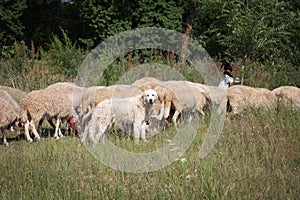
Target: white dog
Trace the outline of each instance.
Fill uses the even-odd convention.
[[[136,138],[136,139],[140,138],[145,139],[147,122],[146,124],[147,119],[151,114],[153,110],[153,105],[158,97],[156,91],[150,89],[144,91],[141,95],[125,98],[116,98],[108,99],[98,104],[95,109],[93,114],[92,114],[90,122],[87,128],[87,132],[82,139],[84,142],[86,138],[87,139],[94,143],[98,142],[105,132],[109,129],[115,124],[123,131]]]

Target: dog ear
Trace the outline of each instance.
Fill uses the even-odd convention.
[[[144,102],[145,98],[144,91],[142,94],[138,95],[138,99],[143,102]]]

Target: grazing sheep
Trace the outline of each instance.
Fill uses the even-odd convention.
[[[0,89],[5,90],[19,105],[20,103],[22,100],[22,99],[26,93],[25,91],[24,93],[24,91],[13,88],[6,86],[4,86],[0,85]]]
[[[144,77],[142,78],[137,80],[131,84],[132,86],[136,87],[140,87],[144,85],[153,84],[159,84],[163,83],[159,80],[153,77]]]
[[[44,109],[44,105],[45,103],[47,107],[49,107],[48,102],[48,97],[44,91],[45,90],[35,90],[37,91],[33,91],[26,94],[21,103],[20,114],[21,119],[21,123],[24,124],[25,133],[26,139],[27,141],[32,142],[32,140],[30,136],[29,135],[29,129],[31,129],[37,140],[40,140],[40,137],[35,127],[35,123],[39,121],[39,126],[46,117],[47,119],[46,109]]]
[[[73,83],[69,82],[59,82],[46,87],[45,90],[52,92],[51,91],[67,95],[73,106],[74,110],[79,110],[81,106],[82,101],[82,97],[85,90],[85,88],[83,87],[78,86]]]
[[[104,86],[90,86],[92,87],[85,88],[82,95],[81,111],[80,111],[82,116],[88,113],[95,107],[94,102],[96,90],[101,89],[106,87]]]
[[[0,98],[5,100],[9,102],[13,107],[16,113],[19,115],[20,111],[20,107],[13,97],[6,91],[1,89],[0,90]]]
[[[291,103],[293,107],[295,107],[300,110],[300,88],[292,86],[280,86],[282,87],[275,88],[272,92],[277,98],[280,104],[281,102],[283,103],[287,106],[291,105]]]
[[[163,84],[175,93],[177,98],[178,98],[182,106],[182,109],[186,109],[184,111],[190,115],[196,111],[198,111],[200,114],[205,115],[204,114],[203,110],[211,104],[210,96],[206,96],[204,90],[188,81],[167,81],[163,83]],[[180,113],[176,111],[173,117],[173,121],[177,119],[177,118]],[[191,116],[185,116],[189,118]]]
[[[115,124],[124,131],[137,139],[141,138],[145,140],[146,134],[146,122],[149,115],[151,114],[153,106],[157,98],[157,93],[153,90],[147,90],[142,93],[136,96],[124,98],[115,98],[107,99],[99,103],[95,109],[94,113],[92,115],[90,122],[82,139],[82,141],[89,141],[94,144],[98,142],[104,133],[109,129]]]
[[[67,124],[67,129],[71,128],[71,134],[75,136],[75,129],[73,129],[77,126],[75,125],[80,117],[81,109],[82,108],[81,104],[84,92],[86,88],[78,86],[75,84],[71,82],[59,82],[51,85],[44,89],[47,91],[51,92],[60,93],[63,95],[67,95],[69,99],[69,101],[68,105],[72,105],[72,109],[69,110],[75,111],[77,115],[70,118],[66,120]],[[52,127],[54,125],[52,122],[48,120]],[[71,114],[75,114],[70,112],[70,117],[71,115]],[[61,133],[60,128],[59,131]],[[68,122],[73,122],[71,123]]]
[[[219,105],[224,101],[225,97],[225,90],[215,86],[210,86],[198,83],[188,82],[189,83],[194,86],[202,89],[204,94],[209,98],[210,98],[214,106],[215,105]]]
[[[255,88],[247,86],[241,85],[237,85],[227,88],[226,90],[226,96],[228,108],[227,109],[228,111],[232,111],[233,114],[238,114],[242,112],[244,110],[252,106],[253,107],[257,108],[259,107],[264,108],[271,109],[276,107],[276,98],[274,94],[269,90],[265,88]]]
[[[92,112],[96,106],[97,105],[103,101],[107,99],[116,98],[123,98],[135,96],[141,93],[141,91],[137,88],[133,87],[129,85],[112,85],[107,87],[99,86],[93,87],[89,89],[87,89],[84,93],[84,97],[86,98],[82,98],[82,107],[81,122],[82,124],[86,124],[89,119],[89,117]]]
[[[61,119],[67,119],[71,117],[75,116],[75,112],[72,106],[72,102],[70,100],[68,95],[54,90],[50,91],[45,89],[43,90],[37,90],[27,93],[24,97],[21,104],[20,112],[21,120],[25,125],[25,134],[27,141],[33,142],[29,135],[29,127],[34,134],[36,139],[41,139],[35,127],[35,123],[36,123],[44,119],[56,119],[55,138],[59,138],[58,134],[62,135],[59,132],[59,127]]]
[[[95,94],[94,105],[98,105],[101,102],[107,99],[112,98],[121,98],[132,97],[137,95],[141,93],[141,91],[137,88],[130,85],[113,85],[100,89],[96,90]]]
[[[20,114],[20,107],[19,105],[15,100],[7,91],[0,89],[0,99],[3,99],[7,101],[11,104],[14,109],[16,114],[19,116]],[[18,130],[16,131],[20,131],[19,130],[19,127],[16,127]],[[13,126],[11,126],[12,131],[13,130]]]
[[[4,99],[0,98],[0,130],[2,133],[3,139],[3,143],[4,145],[8,145],[8,143],[6,137],[6,129],[12,126],[15,126],[18,134],[20,134],[20,131],[18,127],[18,123],[19,113],[16,112],[14,108],[10,102]]]

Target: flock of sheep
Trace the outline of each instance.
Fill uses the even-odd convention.
[[[138,139],[145,139],[146,134],[152,134],[153,131],[157,133],[162,127],[172,123],[176,125],[182,120],[191,118],[195,112],[202,115],[214,105],[226,105],[227,111],[233,114],[239,114],[251,106],[263,109],[277,109],[280,105],[284,104],[300,110],[300,88],[289,86],[284,86],[277,88],[272,91],[264,88],[257,88],[241,85],[234,85],[225,90],[217,87],[186,81],[178,80],[174,81],[163,81],[150,77],[144,77],[129,85],[94,86],[90,87],[81,87],[69,82],[61,82],[53,84],[41,90],[35,90],[27,93],[16,89],[4,86],[0,86],[0,130],[3,136],[3,144],[7,146],[6,131],[16,131],[19,135],[23,129],[27,141],[32,142],[32,134],[35,140],[39,140],[41,128],[43,121],[47,120],[54,130],[54,138],[58,139],[63,136],[61,129],[62,122],[66,122],[72,133],[77,132],[82,141],[91,140],[98,142],[105,132],[114,125],[116,125],[125,132]]]

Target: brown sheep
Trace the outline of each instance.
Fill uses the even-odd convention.
[[[8,143],[6,137],[6,129],[12,126],[15,126],[17,131],[17,134],[20,134],[20,131],[18,127],[18,123],[19,113],[16,113],[15,109],[14,108],[9,101],[5,100],[0,98],[0,130],[2,133],[3,139],[3,143],[4,145],[8,145]]]
[[[200,113],[201,115],[205,115],[204,114],[203,110],[211,105],[211,98],[207,95],[206,95],[204,90],[191,82],[187,81],[167,81],[162,84],[167,87],[177,95],[175,96],[179,99],[182,109],[186,110],[188,115],[190,115],[196,111]],[[178,112],[175,112],[173,117],[173,121],[176,120],[179,114]]]
[[[22,101],[20,110],[21,122],[25,124],[25,134],[27,141],[33,142],[29,135],[29,127],[34,134],[36,139],[41,139],[35,127],[35,123],[39,122],[44,119],[56,119],[56,126],[54,138],[58,139],[59,132],[59,128],[60,120],[69,118],[75,115],[75,111],[73,110],[72,103],[67,95],[60,92],[54,91],[54,90],[50,92],[44,89],[45,90],[37,90],[27,93],[24,97]]]
[[[159,84],[163,83],[159,80],[153,77],[144,77],[142,78],[137,80],[131,84],[132,86],[136,87],[140,87],[144,85],[153,84]]]
[[[68,116],[67,118],[61,118],[57,119],[56,126],[54,126],[56,130],[55,133],[54,137],[57,137],[57,129],[58,131],[60,136],[62,136],[61,131],[59,127],[60,120],[65,120],[67,123],[67,128],[70,128],[71,134],[73,136],[75,135],[76,129],[75,131],[76,124],[78,120],[78,116],[76,116],[80,113],[81,109],[81,104],[83,96],[83,94],[86,88],[78,86],[74,83],[70,82],[59,82],[51,85],[44,89],[47,90],[45,91],[52,93],[54,96],[54,94],[58,94],[60,96],[67,96],[69,100],[69,102],[64,102],[65,106],[70,106],[69,111],[71,111]],[[48,121],[51,125],[52,126],[54,125],[52,121],[48,119]],[[57,106],[58,102],[54,104]]]
[[[293,107],[296,107],[296,109],[300,110],[300,88],[292,86],[280,86],[282,87],[275,88],[272,92],[277,98],[280,104],[281,102],[283,103],[287,106],[291,105],[291,103]]]
[[[18,103],[15,100],[7,91],[0,89],[0,98],[5,100],[9,102],[13,107],[16,113],[19,115],[20,111],[20,107]]]
[[[19,105],[20,103],[22,100],[22,99],[26,93],[27,92],[25,92],[21,90],[6,86],[4,86],[0,85],[0,89],[5,90]]]
[[[271,109],[276,107],[276,99],[275,95],[271,93],[271,91],[265,88],[257,88],[241,85],[236,85],[226,89],[226,97],[228,104],[228,111],[232,111],[233,114],[238,114],[240,113],[251,106],[256,108],[260,107],[261,108]]]

